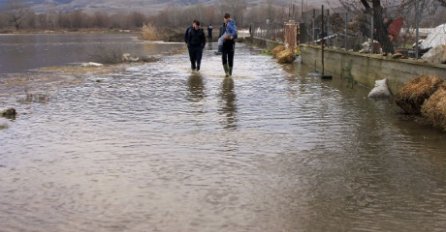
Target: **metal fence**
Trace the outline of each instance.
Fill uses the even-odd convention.
[[[299,28],[298,43],[319,44],[324,37],[326,47],[338,48],[352,51],[356,51],[370,53],[380,53],[381,47],[377,38],[377,22],[374,22],[373,12],[365,12],[364,9],[347,9],[342,7],[337,9],[330,8],[324,10],[324,19],[322,22],[322,10],[321,8],[304,11],[281,22],[266,20],[263,22],[254,22],[250,24],[250,33],[253,37],[280,42],[284,42],[285,32],[285,23],[291,20],[299,22]],[[383,9],[383,15],[385,27],[391,36],[389,38],[395,51],[409,57],[419,58],[426,51],[418,47],[420,39],[424,39],[438,27],[444,27],[443,33],[437,29],[437,33],[440,33],[439,37],[443,38],[443,44],[446,44],[446,7],[433,5],[424,5],[395,5],[391,7],[387,7]]]
[[[319,44],[322,37],[325,38],[327,47],[341,48],[347,50],[367,52],[377,52],[380,48],[374,49],[374,45],[366,47],[364,43],[372,39],[377,40],[376,31],[376,24],[371,13],[367,13],[361,10],[348,10],[342,8],[324,10],[324,20],[322,23],[322,13],[321,9],[314,9],[309,11],[303,12],[298,20],[301,22],[300,29],[300,43]],[[436,8],[431,6],[428,8],[419,8],[418,10],[401,6],[393,6],[384,9],[383,14],[387,29],[392,31],[396,35],[391,37],[391,41],[396,51],[401,52],[409,56],[416,56],[416,44],[417,38],[422,39],[426,37],[435,27],[446,23],[446,19],[444,16],[446,13],[446,7],[442,7]],[[397,22],[403,22],[402,27],[396,34],[395,27],[398,29]],[[322,26],[325,32],[322,36]],[[446,25],[444,32],[446,35]],[[417,37],[417,27],[419,32]]]
[[[250,26],[251,34],[253,37],[268,40],[280,42],[284,42],[284,23],[282,22],[271,22],[268,20],[264,21],[266,22],[256,22],[251,24]]]

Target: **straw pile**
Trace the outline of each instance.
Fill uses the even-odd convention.
[[[446,84],[444,84],[423,104],[421,112],[424,117],[435,126],[443,129],[446,130]]]
[[[277,58],[279,63],[282,64],[291,63],[295,60],[295,56],[294,52],[287,49],[277,54]]]
[[[404,86],[396,96],[396,104],[404,110],[408,114],[412,114],[419,115],[421,112],[421,107],[425,101],[427,99],[438,89],[443,82],[439,77],[430,75],[423,75],[411,81]]]
[[[286,49],[285,46],[281,45],[276,46],[273,50],[272,48],[271,52],[273,57],[276,58],[277,58],[278,54],[282,52]]]

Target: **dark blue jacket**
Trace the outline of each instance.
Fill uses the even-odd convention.
[[[203,29],[201,29],[195,30],[191,25],[186,31],[184,37],[184,41],[187,43],[188,47],[199,47],[204,48],[206,43],[206,40],[205,35]]]

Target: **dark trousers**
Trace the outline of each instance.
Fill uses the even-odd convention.
[[[233,67],[234,60],[235,44],[236,43],[226,43],[228,44],[223,44],[222,57],[222,61],[223,65],[229,64],[229,67]]]
[[[202,46],[195,47],[197,46],[190,46],[189,48],[188,46],[190,60],[191,64],[191,68],[194,69],[198,69],[200,68],[202,56],[203,50],[201,47]]]

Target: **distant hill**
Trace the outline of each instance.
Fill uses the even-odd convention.
[[[29,3],[31,7],[37,11],[43,12],[52,9],[67,11],[79,10],[92,11],[99,11],[104,10],[109,12],[126,11],[135,11],[133,10],[149,13],[154,13],[168,6],[188,6],[196,4],[215,5],[219,5],[223,0],[23,0],[28,3]],[[338,0],[305,0],[307,5],[318,5],[323,4],[338,5]],[[251,6],[261,4],[266,2],[266,0],[245,0]],[[274,0],[274,5],[286,5],[290,3],[290,0]],[[301,0],[295,0],[293,1],[296,5],[300,5]],[[3,5],[6,0],[0,0],[0,6]]]

